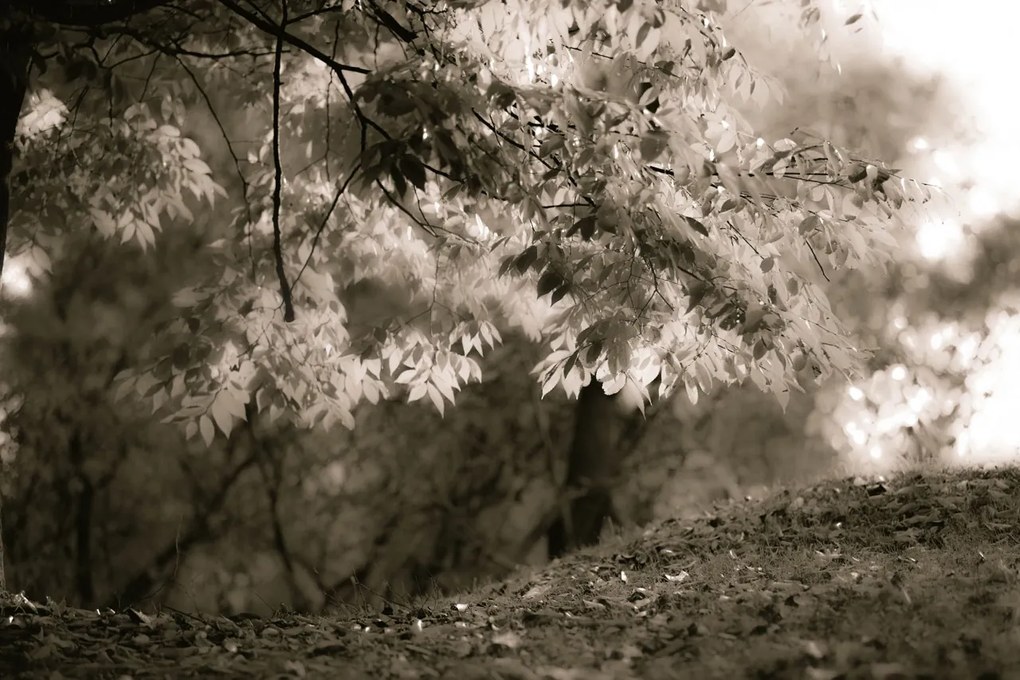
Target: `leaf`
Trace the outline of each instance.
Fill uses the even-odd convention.
[[[579,231],[583,240],[590,240],[594,233],[596,227],[597,217],[594,213],[582,218],[573,224],[571,228],[567,231],[567,235],[570,236]]]
[[[202,415],[199,421],[199,427],[200,433],[204,442],[207,447],[211,446],[215,433],[213,422],[208,415]]]
[[[515,265],[518,272],[522,274],[526,272],[535,262],[538,254],[536,245],[532,245],[525,249],[516,259]]]
[[[855,183],[866,178],[868,173],[867,168],[864,164],[856,164],[848,175],[848,179],[851,183]]]
[[[123,227],[121,234],[121,244],[126,243],[134,237],[135,233],[135,224],[136,223],[132,222]]]
[[[793,139],[785,138],[775,142],[773,146],[776,151],[781,152],[790,152],[797,148],[797,144]]]
[[[648,37],[652,27],[646,23],[642,23],[636,34],[634,45],[639,51],[642,45]]]
[[[410,403],[419,400],[427,394],[427,383],[419,383],[411,388],[408,397],[408,402]]]
[[[539,150],[539,156],[544,157],[564,147],[565,141],[563,136],[559,134],[551,134],[541,143]]]
[[[400,384],[409,384],[417,377],[418,373],[417,369],[410,368],[400,373],[394,380],[395,383]]]
[[[688,377],[684,382],[685,391],[689,400],[692,405],[696,405],[699,398],[699,390],[696,382]]]
[[[537,286],[538,296],[541,297],[557,288],[561,284],[563,279],[557,272],[552,271],[548,271],[540,277]]]
[[[821,219],[816,215],[812,214],[802,220],[798,226],[798,233],[802,236],[815,229],[821,225]]]
[[[593,120],[584,103],[573,93],[564,93],[564,105],[567,113],[582,134],[587,135],[593,130]]]
[[[731,46],[722,54],[721,59],[723,61],[729,60],[731,58],[736,55],[736,49]]]
[[[498,330],[493,324],[487,321],[483,321],[479,323],[479,331],[482,337],[489,346],[493,348],[502,340]]]
[[[424,190],[426,179],[425,169],[422,163],[416,158],[409,155],[404,155],[399,162],[400,170],[403,174],[414,186],[420,190]]]
[[[137,379],[131,376],[122,379],[115,392],[114,397],[114,401],[121,401],[130,393],[134,390]]]
[[[452,384],[456,379],[455,375],[449,375],[442,373],[433,373],[431,377],[433,383],[440,392],[445,400],[452,404],[455,402],[454,384]]]
[[[560,374],[555,371],[551,372],[543,378],[541,396],[543,398],[549,394],[556,386],[559,381]]]
[[[660,94],[661,93],[660,88],[654,86],[649,82],[642,82],[639,87],[641,93],[637,103],[639,106],[646,107],[653,104]]]
[[[861,12],[859,12],[852,15],[845,21],[845,25],[851,25],[855,23],[861,19],[863,15]]]
[[[498,271],[498,276],[501,277],[507,273],[514,266],[515,262],[517,256],[512,255],[505,257],[502,261]]]
[[[646,162],[651,162],[656,160],[663,152],[667,148],[669,140],[668,136],[663,131],[653,131],[642,137],[639,148],[642,159]]]
[[[742,200],[737,197],[730,197],[725,200],[720,208],[720,212],[725,212],[733,210],[740,207],[742,204]]]
[[[703,223],[696,219],[692,217],[687,216],[683,216],[683,218],[687,223],[690,226],[696,231],[704,236],[709,236],[709,232],[707,228]]]
[[[234,425],[234,417],[232,412],[236,409],[227,402],[233,401],[232,395],[226,390],[221,390],[217,395],[210,408],[213,420],[225,436],[229,437]]]
[[[445,416],[445,404],[441,392],[431,383],[427,385],[427,393],[430,400],[439,412],[441,416]]]
[[[762,260],[760,264],[760,268],[763,273],[767,273],[773,269],[775,262],[775,258],[770,256]]]
[[[191,346],[187,343],[183,343],[176,346],[172,352],[171,357],[171,362],[174,368],[179,370],[183,370],[187,368],[191,360]]]
[[[602,382],[603,391],[608,397],[619,393],[627,384],[627,377],[626,373],[620,373]]]
[[[200,149],[196,143],[190,138],[181,138],[179,147],[181,154],[187,157],[198,157],[200,154]]]
[[[648,62],[656,50],[659,46],[662,36],[662,32],[657,28],[649,24],[644,24],[638,32],[638,46],[635,51],[635,55],[640,62]]]
[[[116,223],[110,213],[96,208],[90,208],[90,214],[97,229],[103,236],[110,237],[116,232]]]
[[[395,165],[390,170],[390,174],[393,184],[395,193],[397,198],[401,197],[406,193],[407,187],[406,181],[402,173],[398,169]]]
[[[202,159],[195,157],[184,159],[183,165],[194,173],[204,175],[211,175],[211,169]]]
[[[710,289],[709,284],[699,281],[688,287],[688,294],[689,300],[687,310],[688,314],[694,307],[700,303]]]
[[[746,316],[743,325],[740,330],[741,334],[751,333],[757,331],[762,325],[766,313],[765,308],[759,308],[749,311]]]

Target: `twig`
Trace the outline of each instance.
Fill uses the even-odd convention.
[[[829,282],[830,280],[812,245],[805,240],[805,242],[814,259],[819,270],[825,280]]]

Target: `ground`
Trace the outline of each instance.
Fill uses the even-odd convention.
[[[422,678],[541,680],[656,678],[1020,678],[1020,469],[906,474],[887,481],[842,479],[804,489],[779,490],[764,499],[731,504],[697,520],[672,521],[466,593],[392,605],[382,612],[313,617],[282,613],[272,617],[196,617],[175,612],[89,612],[7,596],[0,609],[0,677],[177,678],[197,677]]]

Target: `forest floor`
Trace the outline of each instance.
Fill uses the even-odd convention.
[[[323,617],[282,614],[271,617],[196,617],[179,613],[89,612],[7,596],[0,606],[0,677],[175,678],[195,677],[422,678],[545,680],[656,678],[1020,678],[1020,472],[1016,468],[902,475],[885,482],[845,480],[776,492],[763,500],[734,503],[698,520],[672,521],[458,596],[429,598],[413,606],[392,606],[381,613]]]

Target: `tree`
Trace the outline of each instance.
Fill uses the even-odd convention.
[[[545,394],[558,387],[575,396],[595,379],[609,395],[630,384],[643,401],[681,389],[693,399],[714,384],[749,379],[784,402],[801,381],[853,372],[859,354],[849,331],[833,317],[822,285],[833,269],[885,262],[894,255],[895,210],[927,199],[927,189],[879,163],[802,132],[765,140],[746,121],[740,109],[781,95],[775,83],[757,74],[713,21],[722,2],[501,2],[396,3],[386,0],[297,2],[70,0],[42,5],[18,1],[3,24],[3,102],[26,102],[17,131],[12,106],[6,110],[2,169],[12,168],[8,252],[24,255],[41,277],[64,229],[92,229],[143,249],[155,246],[160,228],[206,219],[211,260],[174,298],[181,314],[166,321],[142,350],[145,360],[118,376],[119,394],[141,399],[206,444],[252,415],[305,427],[354,426],[356,405],[391,397],[429,400],[442,414],[465,383],[482,378],[478,357],[509,329],[521,330],[547,350],[534,370]],[[404,290],[410,302],[365,329],[348,324],[347,291],[367,280]],[[216,134],[183,135],[201,109]],[[212,144],[226,152],[226,163],[205,162]]]

